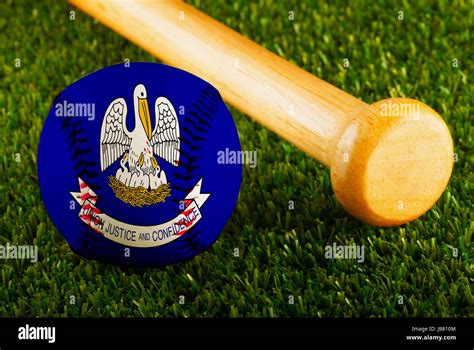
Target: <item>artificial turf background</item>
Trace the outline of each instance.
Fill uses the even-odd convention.
[[[75,20],[70,20],[71,6],[58,1],[0,1],[0,211],[0,244],[38,244],[39,260],[35,265],[26,260],[0,260],[0,316],[393,316],[474,316],[474,257],[472,207],[473,160],[472,115],[472,3],[459,1],[350,1],[313,2],[301,1],[193,1],[195,6],[294,63],[367,102],[374,102],[390,96],[405,96],[419,99],[436,109],[449,124],[458,157],[449,186],[432,210],[418,220],[403,226],[387,229],[371,227],[348,216],[336,200],[331,188],[329,170],[231,107],[244,150],[258,150],[258,165],[255,170],[244,165],[244,178],[236,210],[221,236],[211,249],[188,262],[160,269],[130,270],[88,261],[74,254],[48,218],[42,203],[37,182],[36,155],[40,131],[53,99],[63,88],[89,73],[127,58],[133,61],[157,61],[152,57],[76,9]],[[333,243],[365,245],[365,263],[346,260],[326,260],[323,247]],[[458,248],[459,256],[454,258],[448,245]],[[343,58],[349,58],[350,66],[343,68]],[[21,67],[15,67],[16,58],[21,59]],[[289,11],[294,11],[294,20],[289,20]],[[294,201],[294,210],[289,210],[289,201]],[[239,248],[240,256],[234,257],[235,248]],[[459,67],[452,67],[456,57]],[[397,18],[403,10],[403,21]],[[405,302],[398,304],[400,294]]]

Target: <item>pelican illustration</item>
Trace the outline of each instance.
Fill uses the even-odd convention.
[[[131,187],[143,187],[147,189],[152,185],[155,190],[159,185],[167,183],[166,176],[156,160],[155,155],[159,156],[174,166],[178,166],[180,154],[180,135],[178,119],[174,107],[166,97],[158,97],[155,102],[155,116],[153,125],[148,105],[147,92],[143,84],[138,84],[135,88],[133,94],[133,102],[135,118],[135,128],[131,132],[126,127],[127,104],[124,98],[117,98],[110,103],[107,109],[102,123],[100,141],[100,154],[101,170],[103,171],[115,162],[118,158],[122,157],[120,162],[121,168],[117,170],[116,178],[125,185]],[[128,162],[128,170],[124,167]]]

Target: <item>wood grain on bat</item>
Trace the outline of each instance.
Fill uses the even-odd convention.
[[[331,179],[337,198],[351,214],[368,223],[384,226],[401,224],[417,218],[428,210],[442,194],[449,180],[452,169],[453,145],[449,130],[441,117],[432,109],[418,101],[406,99],[389,99],[369,105],[277,56],[189,5],[174,1],[87,1],[72,0],[73,4],[165,62],[200,76],[216,87],[227,101],[322,163],[331,168]],[[404,106],[408,104],[410,108],[406,114],[396,113],[386,106]]]

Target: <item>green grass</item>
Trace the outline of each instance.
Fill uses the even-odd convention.
[[[369,103],[392,96],[405,96],[419,99],[436,109],[449,124],[458,157],[450,184],[438,202],[426,215],[407,225],[386,229],[368,226],[348,216],[334,197],[327,169],[231,107],[244,150],[258,150],[258,168],[245,167],[241,194],[234,214],[217,242],[209,250],[188,262],[159,269],[129,270],[86,260],[74,254],[50,221],[43,206],[38,187],[36,155],[41,128],[54,97],[65,87],[92,71],[128,59],[135,61],[156,61],[153,57],[77,10],[75,22],[68,19],[71,7],[60,2],[0,1],[0,205],[0,244],[38,244],[39,262],[0,260],[0,316],[310,316],[441,317],[474,316],[474,263],[472,186],[473,182],[472,97],[472,28],[473,8],[468,1],[351,1],[349,7],[342,1],[312,3],[296,1],[223,2],[194,0],[195,6],[283,57]],[[324,259],[324,246],[334,243],[365,245],[365,263]],[[459,248],[459,257],[453,258],[447,245]],[[341,65],[345,57],[351,62],[347,69]],[[397,20],[398,11],[404,11],[404,21]],[[15,58],[21,58],[21,68],[15,68]],[[452,67],[453,57],[458,59],[459,68]],[[295,210],[288,210],[289,200],[294,201]],[[294,11],[294,21],[288,19],[288,11]],[[234,257],[234,248],[239,248],[241,257]],[[179,303],[179,295],[186,296],[184,305]],[[75,295],[76,303],[70,304],[70,295]],[[404,303],[398,304],[398,295],[403,295]],[[287,303],[290,295],[294,296],[294,304]],[[21,162],[15,162],[15,154],[20,154]]]

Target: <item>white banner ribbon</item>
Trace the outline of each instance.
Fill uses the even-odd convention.
[[[203,205],[210,195],[209,193],[201,193],[202,178],[200,179],[183,201],[185,207],[181,213],[173,219],[163,223],[150,226],[145,226],[131,225],[117,220],[102,212],[97,208],[96,204],[98,197],[81,178],[78,178],[81,192],[70,192],[71,194],[81,206],[79,214],[79,218],[90,227],[107,238],[113,241],[126,246],[144,248],[155,247],[169,243],[178,238],[187,232],[201,220],[202,216],[199,208]]]

